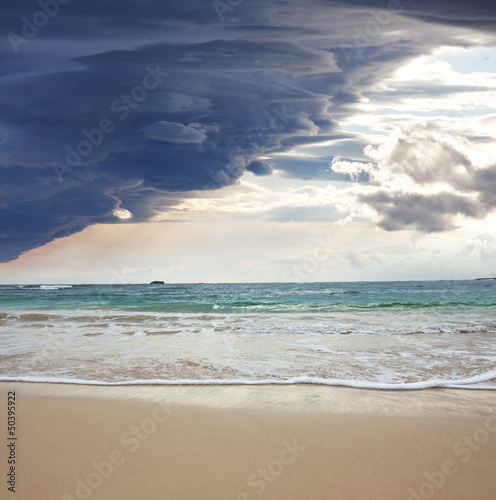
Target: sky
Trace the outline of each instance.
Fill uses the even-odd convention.
[[[493,1],[427,0],[346,1],[246,0],[133,0],[18,0],[1,3],[0,13],[0,283],[141,283],[159,279],[169,282],[276,282],[459,279],[496,276],[496,6]]]

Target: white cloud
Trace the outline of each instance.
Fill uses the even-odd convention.
[[[411,228],[424,232],[448,231],[455,228],[466,219],[481,219],[496,210],[496,155],[490,148],[443,129],[430,120],[422,123],[406,124],[387,136],[376,137],[375,143],[367,146],[363,153],[375,163],[366,163],[338,160],[331,164],[333,169],[357,177],[362,171],[369,174],[371,185],[347,190],[350,195],[354,194],[359,203],[368,205],[376,214],[370,214],[349,205],[351,213],[371,217],[380,227],[389,231]]]
[[[180,123],[172,122],[161,120],[143,128],[144,134],[148,139],[177,143],[202,143],[207,137],[207,132],[217,130],[217,126],[207,126],[195,122],[191,123],[186,126]]]
[[[336,156],[330,164],[330,166],[333,172],[349,175],[352,180],[356,180],[362,172],[371,172],[374,167],[374,163],[354,162],[343,160]]]
[[[484,259],[496,259],[496,238],[492,234],[486,233],[479,233],[471,238],[471,241],[466,246],[464,250],[467,254],[471,254]]]

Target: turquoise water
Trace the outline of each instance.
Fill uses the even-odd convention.
[[[326,283],[211,284],[137,285],[52,285],[0,286],[0,305],[2,311],[27,308],[39,311],[57,309],[115,308],[127,311],[168,312],[190,313],[213,312],[232,313],[243,311],[291,312],[334,311],[369,309],[380,311],[392,308],[398,310],[441,308],[447,309],[472,308],[496,308],[496,280],[478,281],[384,282]]]
[[[473,281],[315,283],[120,285],[0,285],[0,378],[4,380],[31,380],[86,383],[298,383],[304,382],[379,388],[413,388],[449,386],[496,388],[492,381],[496,378],[496,280]]]

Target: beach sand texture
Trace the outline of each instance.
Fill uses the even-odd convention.
[[[33,500],[56,499],[263,499],[414,500],[428,498],[450,500],[466,499],[495,500],[496,490],[496,392],[468,390],[374,391],[314,386],[198,387],[100,387],[54,384],[1,383],[2,408],[7,408],[7,391],[16,391],[16,493],[11,495],[4,480],[1,497]],[[6,473],[8,447],[3,446],[1,462]],[[2,427],[6,429],[8,420],[4,417]]]

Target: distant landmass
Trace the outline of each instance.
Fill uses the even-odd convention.
[[[492,277],[494,278],[478,278],[475,280],[496,280],[496,277]]]
[[[165,282],[163,281],[153,281],[149,284],[165,284]]]

